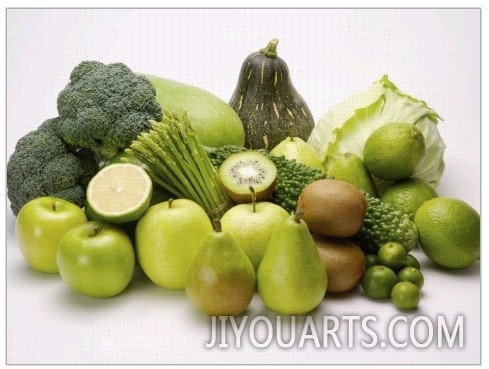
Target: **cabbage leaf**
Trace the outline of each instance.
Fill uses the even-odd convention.
[[[317,122],[307,141],[323,161],[327,172],[339,156],[349,152],[363,158],[363,147],[370,134],[383,125],[394,122],[401,122],[413,124],[424,134],[426,148],[424,156],[416,167],[413,177],[417,177],[437,186],[444,170],[444,162],[443,158],[445,146],[437,126],[438,120],[443,120],[437,113],[424,102],[402,92],[384,75],[381,79],[362,91],[356,93],[337,105],[330,108],[328,112]]]

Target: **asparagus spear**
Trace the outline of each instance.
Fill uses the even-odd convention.
[[[151,131],[140,134],[127,150],[133,162],[142,164],[154,182],[171,192],[178,197],[191,199],[203,207],[211,219],[222,216],[233,204],[223,190],[218,172],[212,164],[185,113],[181,115],[176,115],[165,109],[163,118],[161,122],[151,121]]]

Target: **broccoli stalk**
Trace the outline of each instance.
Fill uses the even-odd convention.
[[[6,167],[7,181],[7,193],[12,211],[16,216],[24,204],[37,197],[46,196],[52,196],[65,199],[81,207],[85,205],[86,187],[89,181],[98,170],[98,164],[92,152],[85,149],[77,150],[65,143],[54,131],[59,118],[46,120],[37,130],[28,133],[17,142],[15,150],[10,157]]]
[[[91,149],[101,161],[106,161],[119,152],[129,147],[132,141],[141,133],[150,129],[150,120],[160,121],[162,117],[162,109],[156,99],[156,90],[146,78],[131,71],[129,67],[121,63],[105,64],[95,61],[83,61],[72,70],[69,84],[58,94],[57,105],[59,117],[56,126],[57,133],[63,140],[73,147]]]

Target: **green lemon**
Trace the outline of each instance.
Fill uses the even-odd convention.
[[[401,209],[413,219],[416,211],[425,201],[438,196],[436,191],[431,184],[423,180],[412,177],[407,179],[396,182],[387,188],[380,198],[383,202],[392,204],[397,206]]]
[[[115,163],[104,167],[91,179],[87,187],[86,211],[90,218],[95,219],[104,220],[111,223],[120,224],[138,220],[148,208],[152,197],[153,187],[151,179],[144,169],[138,165],[127,163]]]
[[[424,277],[422,273],[419,269],[412,267],[407,267],[409,266],[402,268],[397,274],[397,276],[399,281],[407,281],[411,282],[416,285],[421,289],[423,287],[424,283]]]
[[[378,265],[379,265],[379,262],[377,254],[375,254],[369,253],[365,255],[366,262],[366,266],[367,268],[371,266]]]
[[[373,132],[368,138],[365,143],[363,151],[363,157],[364,163],[368,170],[377,178],[390,181],[394,181],[410,177],[414,172],[417,165],[423,156],[425,151],[425,140],[421,131],[414,124],[393,122],[382,126]]]
[[[421,270],[421,267],[419,262],[412,254],[408,254],[406,258],[406,267],[413,267],[419,270]]]
[[[410,310],[415,309],[418,305],[420,301],[421,296],[421,292],[418,286],[408,281],[401,281],[396,284],[392,289],[391,294],[391,299],[393,303],[398,309],[405,310]]]
[[[368,268],[365,272],[361,280],[361,284],[362,288],[366,294],[368,296],[375,299],[386,299],[390,297],[392,289],[398,281],[396,274],[393,270],[388,267],[381,265],[375,265]]]
[[[430,260],[442,266],[450,268],[465,268],[470,266],[478,260],[480,256],[480,216],[478,212],[462,200],[448,197],[438,197],[429,200],[419,207],[414,217],[414,221],[418,229],[420,247]]]
[[[387,242],[380,247],[377,253],[378,259],[379,264],[386,266],[394,270],[398,270],[406,265],[407,256],[407,252],[405,248],[402,244],[394,242]]]

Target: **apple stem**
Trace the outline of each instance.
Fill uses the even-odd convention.
[[[174,200],[175,199],[172,198],[168,199],[168,207],[171,208],[172,208],[172,204]]]
[[[212,222],[213,223],[213,227],[215,232],[220,232],[222,231],[221,222],[219,218],[214,218]]]
[[[57,207],[55,202],[52,202],[51,205],[52,210],[55,211],[57,210]]]
[[[252,210],[254,214],[256,211],[256,192],[252,186],[249,187],[251,194]]]
[[[98,235],[101,230],[101,227],[98,225],[93,228],[93,232],[91,236],[92,237],[94,237]]]
[[[295,212],[294,220],[298,223],[300,223],[300,222],[302,218],[304,213],[303,210],[300,209]]]

